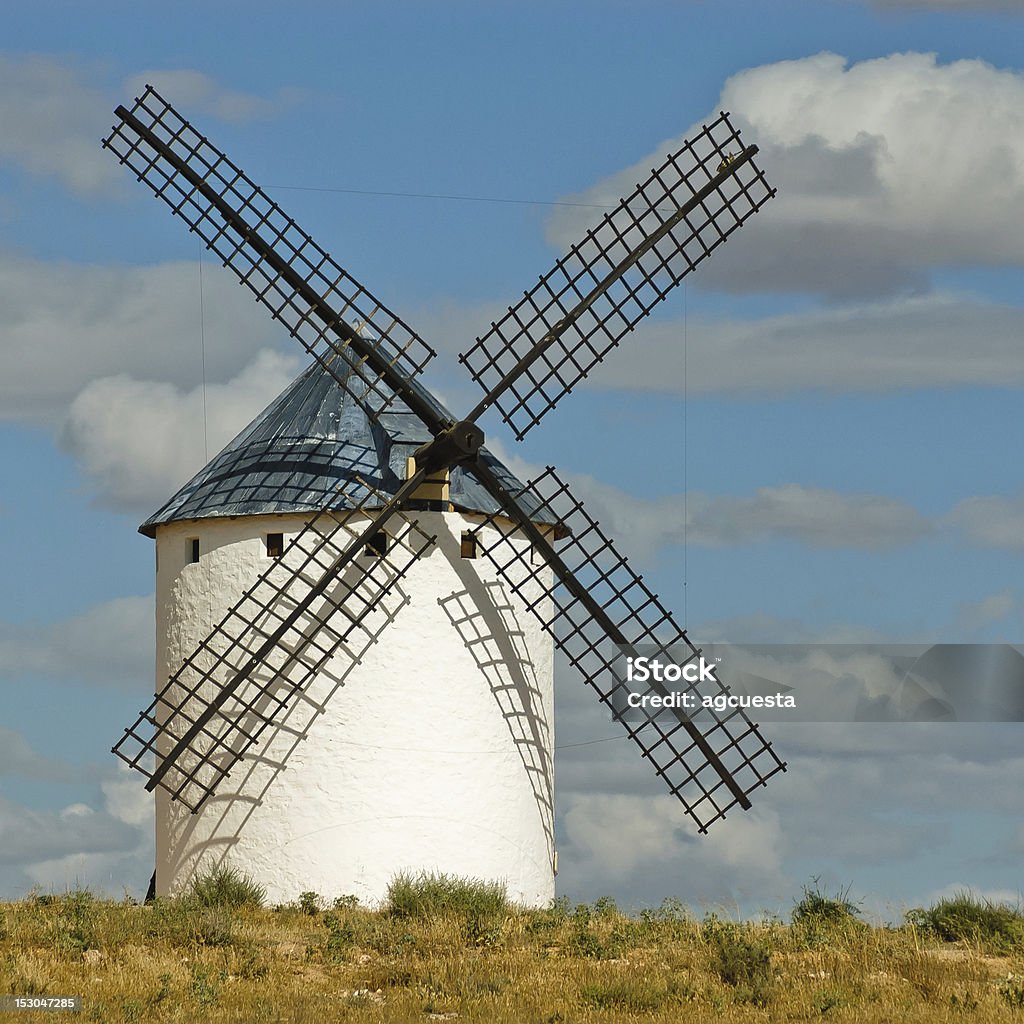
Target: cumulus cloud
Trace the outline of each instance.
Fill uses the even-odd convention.
[[[140,84],[136,77],[115,91],[102,83],[99,71],[65,58],[43,55],[22,56],[0,55],[0,121],[5,126],[0,138],[0,162],[10,163],[29,175],[56,179],[73,192],[88,196],[112,194],[124,188],[126,180],[116,161],[102,151],[97,141],[106,134],[113,121],[113,108]],[[237,121],[272,115],[296,99],[294,91],[284,91],[276,97],[267,99],[228,90],[203,73],[189,70],[151,71],[146,79],[166,86],[169,97],[222,120]]]
[[[15,775],[29,779],[51,782],[68,782],[80,778],[73,767],[56,759],[45,756],[34,750],[22,735],[8,728],[0,727],[0,775]],[[0,640],[0,665],[6,665],[6,656],[3,640]]]
[[[560,748],[558,754],[561,885],[576,897],[590,899],[613,890],[638,905],[675,895],[698,907],[736,901],[742,914],[757,913],[774,899],[784,913],[808,876],[822,874],[825,886],[855,882],[873,889],[879,909],[889,900],[909,905],[929,902],[928,893],[917,888],[916,866],[928,862],[927,878],[964,879],[989,886],[998,881],[992,866],[999,857],[1006,862],[1006,838],[1000,830],[979,829],[974,839],[975,859],[966,865],[956,839],[959,816],[966,812],[1016,822],[1024,811],[1024,797],[1006,782],[1021,770],[1018,728],[1014,725],[772,723],[764,728],[790,769],[753,795],[753,811],[734,810],[702,838],[626,739]],[[597,711],[597,703],[582,686],[560,687],[557,728],[565,743],[621,733],[621,728]]]
[[[272,97],[262,97],[225,88],[208,75],[193,69],[152,69],[127,78],[122,89],[127,96],[139,96],[149,84],[179,110],[207,114],[227,123],[241,123],[276,115],[298,101],[302,94],[297,88],[284,88]]]
[[[0,321],[5,370],[0,379],[0,418],[50,426],[59,425],[72,399],[92,380],[118,374],[191,388],[202,379],[201,333],[205,322],[207,376],[210,381],[223,382],[235,376],[262,348],[271,346],[283,333],[229,273],[214,265],[203,267],[203,314],[201,319],[198,264],[172,263],[141,267],[109,267],[0,257]]]
[[[1024,238],[1013,228],[1024,205],[1024,73],[997,69],[979,59],[940,64],[934,54],[907,53],[850,64],[843,56],[826,54],[757,67],[732,76],[721,93],[719,107],[732,111],[747,140],[761,146],[761,160],[780,195],[743,229],[742,244],[729,243],[697,274],[701,285],[736,291],[767,290],[810,292],[841,300],[927,289],[929,271],[936,267],[1024,263]],[[611,195],[624,195],[666,151],[681,144],[682,137],[669,140],[641,161],[572,198],[577,202],[605,204]],[[548,237],[562,249],[578,239],[594,216],[576,207],[560,207],[549,221]]]
[[[204,429],[209,431],[209,455],[215,454],[285,388],[298,371],[299,360],[266,351],[227,383],[207,387],[205,395],[201,385],[186,392],[169,383],[134,379],[126,375],[102,378],[87,385],[72,403],[61,436],[63,446],[75,456],[98,487],[102,501],[140,512],[151,511],[205,464]]]
[[[587,503],[588,511],[608,527],[611,536],[630,536],[632,549],[649,554],[666,544],[690,543],[708,546],[733,545],[783,539],[818,548],[850,548],[864,550],[883,550],[911,543],[927,535],[932,528],[928,520],[903,501],[879,495],[849,494],[793,483],[760,488],[750,496],[710,495],[691,491],[684,503],[681,495],[651,500],[640,499],[589,477],[573,476],[574,488]]]
[[[981,546],[1014,550],[1024,550],[1024,496],[975,496],[958,503],[950,513],[948,519],[951,524],[961,529],[972,542]]]
[[[0,830],[5,840],[0,846],[0,864],[24,863],[28,865],[72,854],[119,851],[138,842],[138,834],[135,828],[106,811],[94,809],[84,804],[72,804],[58,811],[43,811],[24,808],[0,796]]]
[[[11,679],[32,674],[138,692],[141,683],[152,677],[154,662],[154,601],[151,595],[122,597],[102,602],[66,620],[42,625],[12,625],[0,622],[0,679]],[[0,770],[7,758],[14,757],[19,747],[13,742],[0,757]],[[23,767],[31,763],[24,752],[14,760]]]
[[[989,627],[1006,619],[1018,607],[1016,596],[1007,589],[973,602],[965,602],[959,605],[957,615],[956,627],[958,635],[976,637]]]
[[[104,91],[94,84],[88,71],[69,62],[42,55],[23,57],[4,55],[0,57],[0,117],[5,129],[0,135],[0,161],[10,163],[32,176],[54,177],[74,192],[81,194],[112,193],[119,185],[116,162],[101,150],[98,141],[109,126],[113,107]]]
[[[749,900],[754,894],[780,897],[793,885],[785,879],[782,862],[783,847],[780,822],[774,812],[759,810],[720,821],[707,837],[696,838],[676,802],[667,796],[616,795],[590,792],[570,794],[565,801],[561,827],[560,861],[577,887],[582,882],[594,894],[616,890],[632,905],[649,905],[668,895],[708,908]]]
[[[153,824],[153,799],[123,765],[103,780],[98,795],[87,801],[76,801],[54,810],[29,807],[0,796],[0,832],[5,840],[0,846],[0,891],[8,898],[19,898],[30,885],[57,892],[80,886],[116,896],[128,890],[138,897],[143,894],[154,864]]]
[[[684,324],[678,320],[646,323],[623,342],[630,356],[614,354],[592,373],[585,386],[607,389],[636,389],[682,394],[685,380],[687,395],[783,395],[809,391],[877,393],[958,386],[1017,387],[1024,385],[1024,309],[965,296],[933,294],[884,302],[845,305],[746,320],[691,317],[685,327],[687,340],[684,372]]]

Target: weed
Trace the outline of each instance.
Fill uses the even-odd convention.
[[[328,959],[335,960],[344,959],[348,952],[355,943],[355,930],[350,920],[332,911],[325,914],[323,918],[323,923],[327,929],[328,935],[325,949]]]
[[[136,1024],[143,1019],[144,1006],[139,1000],[125,1000],[122,1005],[122,1018],[125,1024]]]
[[[216,1003],[220,994],[219,985],[211,979],[212,969],[200,964],[193,964],[191,972],[191,992],[194,998],[202,1005],[212,1005]],[[223,981],[225,977],[221,975],[218,980]]]
[[[229,945],[233,942],[235,922],[229,910],[221,906],[203,907],[192,919],[194,941],[205,946],[224,946]]]
[[[58,910],[57,916],[52,921],[51,932],[54,951],[60,957],[79,958],[88,949],[96,944],[95,933],[96,915],[95,900],[91,892],[87,890],[77,889],[43,906],[56,906]]]
[[[953,992],[950,996],[950,1004],[951,1008],[967,1013],[972,1013],[977,1009],[979,1005],[978,1001],[970,991],[966,991],[961,994]]]
[[[153,1004],[159,1004],[165,1001],[170,994],[170,987],[172,978],[169,973],[164,973],[159,976],[160,987],[153,996]]]
[[[500,946],[503,941],[503,931],[502,920],[493,914],[481,915],[473,914],[466,920],[465,929],[466,942],[471,945],[493,948]]]
[[[235,970],[239,977],[248,980],[259,980],[265,978],[269,972],[269,967],[264,956],[258,949],[248,949],[239,958]]]
[[[849,899],[850,887],[838,890],[834,895],[823,891],[820,886],[818,878],[813,878],[811,886],[804,886],[801,899],[795,902],[791,917],[795,938],[807,948],[816,948],[841,941],[867,926],[859,920],[860,908]]]
[[[1024,916],[1020,909],[976,898],[968,892],[960,892],[941,900],[928,909],[917,908],[906,914],[907,923],[944,941],[978,944],[994,952],[1005,953],[1024,944]]]
[[[601,1010],[623,1010],[633,1013],[650,1013],[660,1009],[671,999],[670,991],[648,980],[621,980],[585,985],[580,991],[580,1000],[584,1005]]]
[[[848,1002],[843,993],[836,989],[828,989],[817,993],[814,998],[813,1003],[815,1009],[820,1015],[825,1015],[835,1009],[840,1009],[846,1006]]]
[[[191,895],[201,906],[238,908],[247,907],[258,908],[263,906],[266,898],[265,888],[247,875],[227,866],[218,866],[198,875],[192,880]]]
[[[298,904],[300,911],[304,914],[311,916],[317,915],[323,908],[323,900],[321,896],[314,891],[303,891],[299,897]]]
[[[838,891],[834,896],[823,892],[819,884],[819,878],[812,878],[813,888],[804,885],[801,899],[795,903],[791,918],[793,924],[812,922],[830,925],[841,925],[860,915],[860,908],[849,899],[850,886]]]
[[[730,922],[723,922],[712,914],[707,917],[702,926],[702,936],[711,951],[713,968],[723,982],[733,988],[735,998],[740,1002],[749,1002],[759,1006],[765,1006],[770,998],[773,979],[770,967],[771,951],[767,940],[746,927]]]
[[[465,917],[480,917],[504,913],[508,909],[507,890],[503,883],[461,878],[441,873],[423,872],[415,875],[403,874],[396,875],[389,884],[386,897],[386,912],[394,917],[426,920],[446,915]]]
[[[1014,1009],[1024,1009],[1024,979],[1010,975],[999,984],[998,993],[1001,999],[1010,1007]]]
[[[526,911],[525,928],[528,934],[543,934],[551,932],[563,926],[569,917],[569,901],[567,897],[558,897],[546,908]]]

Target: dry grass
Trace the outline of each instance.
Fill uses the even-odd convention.
[[[307,897],[305,906],[272,910],[249,907],[200,906],[195,900],[165,901],[143,907],[73,893],[0,905],[0,993],[84,996],[79,1022],[150,1022],[422,1022],[441,1019],[507,1024],[615,1022],[737,1022],[794,1021],[1019,1024],[1024,1020],[1024,947],[993,953],[981,944],[944,944],[916,927],[872,928],[848,918],[755,924],[689,919],[677,904],[629,918],[607,901],[573,909],[561,903],[546,911],[518,911],[492,903],[443,913],[376,913],[343,904],[323,912]],[[21,1012],[10,1019],[53,1022],[60,1015]]]

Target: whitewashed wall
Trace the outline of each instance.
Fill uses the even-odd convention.
[[[544,905],[554,897],[552,644],[535,619],[497,582],[488,560],[460,558],[460,533],[479,524],[479,517],[450,513],[415,513],[424,529],[439,536],[434,548],[416,563],[401,589],[408,598],[375,643],[358,644],[359,661],[337,656],[272,737],[252,751],[195,816],[157,789],[157,893],[180,892],[196,872],[225,862],[265,884],[270,902],[286,902],[311,889],[328,898],[351,893],[369,905],[379,902],[395,872],[427,870],[505,881],[511,898],[526,905]],[[244,517],[169,524],[157,529],[157,682],[158,688],[267,565],[266,532],[297,533],[303,516]],[[190,564],[192,537],[200,538],[201,561]]]

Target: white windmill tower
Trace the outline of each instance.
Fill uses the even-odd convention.
[[[494,407],[520,440],[685,276],[774,194],[724,113],[671,155],[460,358],[485,395],[463,420],[452,416],[416,379],[434,353],[411,329],[345,272],[236,166],[149,88],[103,142],[190,226],[317,361],[278,400],[143,526],[159,546],[157,696],[113,749],[158,792],[157,891],[178,890],[200,867],[224,859],[256,876],[277,900],[308,889],[377,901],[394,871],[425,869],[504,880],[515,901],[542,905],[553,895],[552,756],[552,640],[607,707],[618,709],[628,688],[618,670],[622,656],[656,649],[700,653],[552,468],[524,486],[485,449],[477,420]],[[615,717],[703,832],[785,766],[741,710],[689,714],[677,707]],[[727,692],[719,679],[701,676],[687,687],[697,700]],[[652,678],[646,691],[665,696],[665,686]]]
[[[262,736],[258,755],[238,766],[196,814],[162,787],[157,787],[157,892],[184,889],[196,872],[226,863],[260,880],[272,901],[285,902],[308,888],[330,897],[349,893],[374,903],[398,871],[435,870],[505,881],[512,899],[539,906],[554,897],[552,640],[478,552],[497,504],[473,478],[455,468],[449,481],[422,485],[408,502],[419,524],[383,530],[354,560],[359,571],[382,559],[409,564],[378,615],[320,665],[321,647],[277,673],[265,701],[297,689],[301,694]],[[167,681],[262,574],[270,573],[243,607],[303,584],[293,577],[307,551],[340,526],[317,558],[333,557],[367,525],[377,494],[397,490],[413,452],[431,438],[407,411],[395,404],[377,422],[315,362],[250,425],[139,529],[157,541],[157,679]],[[233,712],[244,731],[259,725],[259,715],[237,703]],[[529,598],[544,600],[544,587],[524,580]],[[333,510],[310,529],[307,524],[327,504]],[[542,514],[536,522],[550,536],[554,524]],[[384,643],[374,634],[388,624]]]

